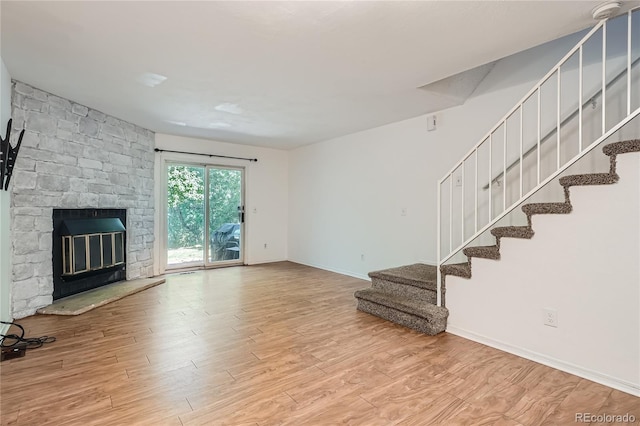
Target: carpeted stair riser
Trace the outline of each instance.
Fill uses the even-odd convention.
[[[469,262],[464,262],[466,263],[452,264],[443,265],[440,267],[442,275],[452,275],[464,278],[471,278],[471,266]]]
[[[572,208],[571,204],[562,202],[558,203],[551,202],[549,203],[537,203],[527,204],[522,206],[522,211],[528,216],[540,214],[567,214],[571,212]]]
[[[531,218],[533,215],[544,214],[569,214],[572,210],[571,204],[567,202],[561,203],[535,203],[523,205],[521,209],[526,214],[529,227],[532,227],[532,223]]]
[[[528,226],[509,226],[492,228],[491,233],[496,239],[496,246],[480,247],[466,247],[462,252],[469,257],[468,263],[444,265],[440,266],[442,288],[445,288],[446,275],[452,275],[467,278],[471,278],[471,257],[479,257],[491,259],[499,259],[500,239],[506,237],[531,239],[534,234],[531,217],[538,214],[569,214],[572,210],[569,188],[573,186],[602,185],[615,184],[619,179],[616,170],[616,155],[632,152],[640,152],[640,139],[626,141],[608,144],[602,148],[604,154],[610,156],[610,173],[603,173],[581,174],[565,176],[559,179],[559,183],[564,189],[565,203],[533,203],[523,205],[521,209],[526,214]]]
[[[357,309],[359,310],[430,335],[434,335],[439,333],[445,331],[448,314],[448,309],[425,303],[416,303],[382,293],[372,289],[358,290],[355,294],[358,301]]]
[[[436,282],[433,282],[433,289],[428,289],[411,285],[396,282],[386,279],[376,278],[372,278],[372,288],[389,293],[390,294],[416,300],[421,300],[431,304],[435,304],[437,300]]]
[[[468,247],[463,249],[463,253],[469,258],[475,257],[496,260],[500,260],[500,253],[499,248],[496,244],[495,246],[482,246]]]
[[[371,314],[392,322],[415,330],[428,335],[436,335],[446,330],[446,319],[440,321],[435,323],[416,316],[392,309],[385,306],[368,301],[360,299],[359,298],[357,308],[359,310]]]
[[[491,233],[494,237],[499,238],[508,237],[513,238],[530,239],[533,237],[534,233],[533,229],[527,226],[507,226],[505,227],[497,227],[492,229]]]
[[[496,244],[499,249],[502,238],[511,238],[530,239],[533,237],[534,233],[533,229],[528,226],[508,226],[504,227],[498,227],[494,228],[489,232],[494,236],[496,240]]]
[[[636,140],[631,140],[613,143],[605,145],[602,150],[604,154],[610,157],[610,174],[616,174],[616,163],[617,155],[626,153],[635,152],[640,152],[640,139],[634,139]]]

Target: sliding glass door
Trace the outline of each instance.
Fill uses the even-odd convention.
[[[168,164],[166,169],[167,177],[167,268],[181,268],[197,266],[223,266],[243,263],[244,208],[243,195],[243,169],[226,167],[179,164]]]
[[[208,183],[208,209],[209,248],[207,258],[207,263],[212,264],[231,261],[242,261],[242,242],[244,215],[242,197],[242,170],[238,169],[220,168],[209,167],[207,171]]]

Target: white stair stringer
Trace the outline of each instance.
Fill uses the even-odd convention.
[[[525,357],[635,395],[640,396],[640,153],[628,153],[617,157],[619,182],[609,185],[570,187],[573,212],[563,215],[537,215],[532,218],[535,234],[532,239],[502,238],[500,250],[501,260],[474,258],[472,280],[447,276],[447,306],[450,312],[447,331]],[[558,328],[552,328],[543,324],[543,309],[557,310]]]

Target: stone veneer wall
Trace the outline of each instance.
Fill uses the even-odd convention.
[[[12,180],[12,312],[16,319],[35,313],[36,309],[52,303],[52,208],[127,208],[127,279],[153,276],[154,206],[154,133],[140,127],[16,81],[14,81],[12,94],[13,142],[21,129],[26,129]]]

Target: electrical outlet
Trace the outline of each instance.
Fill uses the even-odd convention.
[[[365,255],[363,254],[361,254],[361,261],[364,261],[365,259]]]
[[[401,208],[401,216],[407,216],[407,209],[408,208],[405,207]]]
[[[543,324],[547,326],[554,327],[558,327],[558,314],[556,310],[552,309],[543,309]]]

